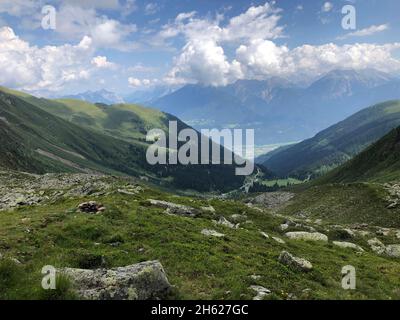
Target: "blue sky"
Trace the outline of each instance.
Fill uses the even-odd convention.
[[[150,1],[134,0],[0,0],[0,67],[3,71],[0,80],[1,85],[45,95],[60,95],[104,88],[119,93],[126,94],[132,91],[150,89],[156,86],[179,86],[190,83],[218,86],[225,85],[240,79],[263,79],[273,76],[285,77],[298,82],[308,82],[335,68],[373,68],[396,74],[400,74],[400,2],[396,0],[338,0],[334,1],[304,0],[279,0],[275,1],[177,0]],[[41,27],[42,7],[51,4],[56,10],[56,30],[46,30]],[[342,7],[351,4],[356,10],[356,30],[343,30],[342,25]]]

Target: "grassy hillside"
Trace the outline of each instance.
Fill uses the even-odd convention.
[[[145,153],[147,145],[143,142],[146,129],[154,125],[158,127],[165,128],[166,115],[158,112],[130,105],[112,107],[113,111],[106,109],[111,107],[93,105],[85,103],[67,101],[66,104],[16,93],[8,90],[0,90],[0,117],[1,125],[0,166],[11,169],[37,173],[52,172],[103,172],[119,174],[140,175],[147,175],[150,179],[168,181],[178,187],[195,189],[204,191],[215,190],[224,190],[241,186],[243,178],[235,176],[233,166],[218,165],[214,166],[151,166],[146,162]],[[60,117],[72,117],[68,122]],[[44,110],[51,109],[53,114]],[[75,122],[76,117],[81,120]]]
[[[359,181],[382,182],[388,182],[400,179],[400,127],[393,130],[371,146],[351,160],[322,178],[319,182],[331,182],[338,183]]]
[[[275,216],[271,210],[250,208],[243,203],[227,200],[181,197],[140,184],[140,191],[130,195],[118,191],[138,187],[136,180],[107,177],[90,178],[83,175],[61,175],[42,177],[34,177],[13,173],[0,173],[0,182],[5,186],[13,185],[14,191],[30,189],[38,196],[41,191],[47,198],[38,206],[20,206],[0,213],[0,253],[4,256],[0,263],[0,299],[65,299],[75,298],[68,281],[63,281],[56,291],[43,291],[40,286],[42,266],[51,264],[57,267],[96,268],[110,268],[156,259],[161,262],[171,283],[175,288],[171,299],[252,299],[256,294],[249,286],[260,285],[272,291],[265,299],[399,299],[399,279],[400,265],[397,259],[378,255],[368,249],[365,239],[358,235],[353,241],[367,250],[360,255],[351,249],[340,248],[332,244],[332,240],[340,240],[340,234],[329,234],[329,242],[312,242],[291,240],[285,237],[279,226],[288,219],[283,216]],[[157,199],[190,206],[202,212],[195,218],[166,214],[163,209],[150,205],[147,199]],[[312,262],[313,270],[305,273],[291,268],[279,262],[278,258],[282,249]],[[357,271],[357,290],[345,290],[341,288],[342,268],[346,265],[353,265]],[[77,211],[77,204],[87,200],[94,200],[105,205],[106,209],[102,214],[86,214]],[[234,229],[214,223],[222,216],[233,222],[233,214],[241,218],[240,228]],[[330,226],[305,221],[301,223],[325,233]],[[206,236],[200,233],[204,229],[214,229],[226,236],[219,238]],[[92,188],[91,193],[82,194],[81,187],[89,182]],[[211,205],[215,210],[215,214],[200,208]],[[268,234],[268,239],[261,235],[260,230]],[[283,239],[284,243],[278,242],[271,237]],[[17,259],[21,264],[15,264],[12,259]],[[59,182],[54,190],[54,180]]]
[[[312,138],[290,147],[275,151],[263,164],[276,173],[283,176],[296,176],[303,179],[308,177],[309,175],[318,176],[347,161],[373,143],[394,128],[400,125],[400,101],[389,101],[365,109],[357,113],[343,121],[321,132]]]
[[[64,171],[84,172],[88,170],[112,172],[123,172],[135,175],[146,170],[145,166],[144,149],[99,133],[85,129],[54,116],[30,104],[16,96],[0,92],[0,115],[2,119],[1,134],[2,144],[1,161],[2,166],[31,172]]]

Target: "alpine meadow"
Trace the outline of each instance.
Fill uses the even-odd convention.
[[[221,0],[217,1],[141,0],[22,1],[0,0],[0,300],[70,300],[132,300],[128,308],[141,319],[185,318],[192,314],[207,316],[228,315],[231,319],[253,315],[258,305],[265,312],[278,299],[289,305],[289,300],[400,300],[400,30],[400,1],[286,0]]]

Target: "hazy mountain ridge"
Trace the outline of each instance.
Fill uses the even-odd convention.
[[[115,93],[112,92],[104,89],[96,91],[88,91],[81,93],[63,96],[62,99],[73,99],[80,100],[93,103],[101,103],[109,105],[112,104],[120,103],[124,103],[124,99]]]
[[[400,101],[389,101],[364,109],[344,120],[322,131],[312,138],[306,140],[295,145],[281,149],[275,150],[267,159],[263,161],[263,164],[279,175],[289,175],[298,176],[304,178],[315,175],[319,175],[330,169],[343,163],[351,158],[394,128],[400,125]]]
[[[261,81],[257,80],[241,80],[225,87],[207,87],[199,85],[188,85],[155,101],[152,105],[164,111],[175,115],[196,128],[209,127],[229,127],[252,128],[256,129],[256,144],[278,143],[303,140],[307,138],[362,109],[363,107],[384,101],[400,98],[400,80],[387,74],[374,70],[335,70],[323,76],[305,88],[291,83],[287,79],[273,78]]]

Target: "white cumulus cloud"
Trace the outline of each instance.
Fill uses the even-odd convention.
[[[19,38],[10,27],[0,28],[0,69],[1,71],[0,84],[9,87],[33,91],[57,91],[63,89],[66,85],[88,79],[95,73],[98,67],[111,66],[106,57],[98,56],[94,56],[95,51],[92,39],[86,36],[76,45],[67,44],[56,46],[47,46],[41,47],[30,45],[30,43]]]
[[[364,37],[373,35],[384,31],[389,29],[389,24],[383,24],[381,25],[373,25],[367,28],[366,28],[349,33],[343,36],[338,38],[339,39],[345,39],[351,37]]]

